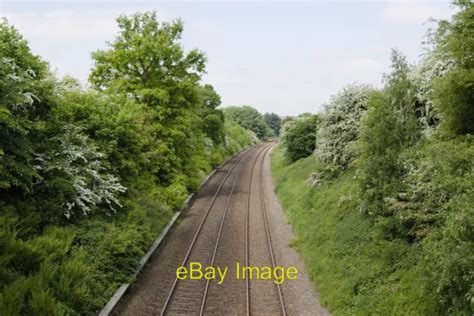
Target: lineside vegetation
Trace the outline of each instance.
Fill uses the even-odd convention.
[[[189,192],[196,190],[203,177],[228,156],[259,141],[253,132],[224,117],[219,96],[212,86],[202,83],[201,78],[205,70],[207,56],[199,50],[183,51],[180,41],[184,29],[181,20],[160,23],[155,12],[118,17],[119,32],[108,48],[93,53],[94,65],[89,78],[92,89],[85,89],[74,77],[56,78],[45,61],[31,52],[25,39],[5,20],[0,21],[0,315],[58,315],[97,314],[121,283],[129,281],[140,259],[172,215],[182,204]]]
[[[474,311],[474,132],[474,6],[471,1],[457,1],[458,12],[448,21],[439,22],[437,30],[431,33],[427,52],[420,63],[411,66],[400,52],[393,50],[391,72],[384,77],[384,87],[378,90],[362,85],[349,85],[330,100],[318,118],[314,156],[308,153],[296,161],[292,158],[304,138],[298,137],[294,139],[282,136],[281,144],[272,156],[272,168],[278,194],[298,236],[295,245],[302,253],[312,276],[321,292],[322,301],[337,315],[472,315]],[[289,129],[293,123],[289,121],[281,129]]]

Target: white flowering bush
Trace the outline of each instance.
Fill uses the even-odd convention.
[[[98,151],[97,147],[91,144],[89,138],[76,126],[70,125],[65,127],[62,134],[55,139],[58,143],[58,149],[37,156],[38,165],[37,168],[44,177],[49,179],[57,177],[61,177],[67,181],[70,186],[68,198],[62,203],[64,214],[69,219],[76,211],[80,211],[84,215],[88,215],[96,205],[103,205],[107,213],[110,211],[115,212],[117,207],[122,207],[118,199],[118,195],[125,192],[126,188],[120,184],[119,179],[112,174],[108,173],[102,162],[103,154]]]
[[[417,116],[423,129],[423,133],[428,136],[433,132],[440,119],[439,114],[434,105],[433,96],[433,83],[435,79],[446,76],[455,65],[455,60],[445,52],[438,50],[429,50],[424,56],[420,63],[418,64],[410,71],[409,76],[410,80],[414,83],[417,88],[416,96],[419,103],[417,110]]]
[[[359,85],[353,84],[345,87],[336,95],[332,97],[329,103],[325,105],[324,111],[320,117],[319,127],[316,138],[315,156],[320,160],[325,162],[334,163],[345,169],[349,163],[354,157],[354,145],[359,136],[361,122],[361,118],[367,109],[366,104],[370,94],[375,89],[368,85]]]

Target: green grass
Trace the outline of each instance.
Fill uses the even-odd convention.
[[[312,156],[299,160],[292,164],[287,163],[279,147],[272,153],[272,171],[277,193],[283,205],[286,214],[295,231],[296,238],[294,245],[301,253],[314,284],[321,295],[321,302],[335,315],[414,315],[437,314],[434,298],[425,292],[430,278],[424,277],[418,263],[420,256],[419,246],[396,240],[386,240],[380,237],[371,219],[358,212],[359,194],[355,170],[350,169],[312,188],[307,185],[306,181],[311,173],[322,169],[325,166],[318,165]]]

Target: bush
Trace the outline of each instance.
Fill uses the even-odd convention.
[[[401,156],[405,172],[401,180],[402,190],[386,198],[385,201],[389,206],[390,211],[403,226],[404,234],[410,236],[411,239],[419,239],[428,236],[442,224],[449,212],[446,208],[450,203],[468,193],[474,183],[472,179],[474,170],[472,163],[472,157],[474,157],[474,143],[472,137],[466,137],[454,140],[445,140],[433,137],[428,141],[421,143],[406,151]],[[463,213],[462,209],[454,212]]]
[[[74,125],[79,127],[99,148],[105,159],[109,162],[106,167],[119,177],[126,187],[133,185],[137,178],[145,172],[154,176],[161,170],[161,166],[166,163],[166,157],[163,157],[164,151],[162,144],[153,137],[154,128],[148,124],[150,116],[145,107],[119,95],[107,95],[92,91],[84,91],[76,85],[70,85],[70,79],[61,81],[59,86],[62,106],[55,110],[56,125],[58,130],[64,129],[64,125]]]
[[[423,272],[431,276],[430,281],[426,286],[434,288],[432,295],[438,300],[443,313],[462,314],[467,311],[473,312],[472,300],[473,294],[471,286],[474,281],[473,277],[474,255],[468,248],[474,245],[473,233],[474,227],[474,220],[472,208],[474,180],[474,166],[472,162],[474,155],[474,139],[471,135],[448,140],[434,137],[427,142],[411,149],[403,155],[407,172],[402,181],[405,189],[403,193],[397,194],[387,200],[390,210],[397,222],[399,231],[398,235],[403,236],[412,242],[421,242],[424,251]]]
[[[46,63],[37,56],[32,54],[25,39],[18,33],[16,29],[6,23],[6,20],[0,19],[0,193],[12,188],[9,192],[13,194],[17,193],[16,189],[23,190],[31,190],[38,176],[34,167],[34,153],[39,151],[40,145],[44,138],[44,130],[47,120],[51,118],[51,109],[55,106],[54,85]]]
[[[365,85],[349,85],[331,99],[329,103],[325,105],[324,112],[320,115],[319,126],[316,138],[316,143],[315,156],[322,161],[329,162],[339,165],[344,170],[355,157],[355,144],[359,137],[361,119],[367,109],[367,101],[370,95],[374,90],[372,87]]]
[[[285,151],[285,155],[289,162],[293,162],[299,159],[309,156],[314,152],[316,140],[316,134],[319,120],[317,115],[302,115],[295,119],[290,121],[283,126],[281,136],[281,143]]]
[[[226,132],[225,143],[226,152],[229,154],[233,154],[249,146],[258,142],[258,139],[255,133],[242,127],[238,124],[230,120],[225,120],[225,128]]]
[[[54,198],[49,202],[51,209],[56,205],[62,206],[62,213],[68,219],[77,212],[87,215],[100,205],[105,206],[101,209],[109,214],[110,211],[115,212],[121,205],[118,199],[118,195],[124,193],[126,189],[112,173],[106,173],[107,169],[103,165],[103,155],[98,150],[77,126],[70,125],[65,127],[60,135],[51,140],[57,143],[47,152],[37,156],[39,173],[43,178],[35,185],[44,187],[42,194]],[[55,193],[62,194],[64,199],[59,199]]]
[[[434,101],[442,117],[442,126],[449,134],[457,135],[474,134],[474,82],[474,66],[470,69],[461,69],[460,67],[452,70],[445,76],[437,79],[434,84]]]
[[[72,245],[75,235],[73,230],[56,227],[50,227],[41,236],[24,241],[11,237],[10,241],[16,244],[15,249],[29,249],[30,253],[20,259],[31,262],[33,258],[37,260],[34,265],[30,265],[28,270],[17,271],[18,275],[14,281],[2,287],[0,294],[0,309],[4,315],[32,314],[36,315],[40,314],[57,315],[70,314],[77,310],[92,308],[97,307],[93,298],[90,280],[91,267],[86,263],[86,253],[81,249],[74,249]],[[24,269],[29,266],[22,262],[18,262],[10,267],[10,270]],[[9,257],[13,259],[12,264],[16,261],[13,257]]]

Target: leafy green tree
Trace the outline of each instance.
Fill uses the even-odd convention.
[[[284,127],[282,126],[286,124],[286,123],[291,121],[295,119],[295,117],[291,116],[286,116],[282,118],[281,123],[281,127]]]
[[[51,108],[55,105],[54,86],[46,63],[31,53],[26,41],[17,31],[14,27],[8,25],[6,20],[0,20],[0,192],[9,188],[19,188],[25,192],[31,190],[33,183],[38,176],[34,166],[34,153],[38,150],[45,128],[44,122],[51,116]]]
[[[93,90],[83,91],[68,80],[60,83],[59,90],[61,91],[60,102],[65,105],[57,108],[55,112],[55,116],[59,130],[65,125],[74,125],[82,128],[82,132],[95,142],[107,159],[108,163],[107,168],[119,176],[126,186],[133,186],[137,180],[144,174],[155,175],[160,169],[165,160],[156,152],[160,142],[153,138],[153,127],[149,123],[150,114],[145,111],[145,106],[138,104],[134,101],[120,95],[108,95]]]
[[[206,58],[203,53],[197,50],[192,50],[186,54],[179,42],[183,32],[183,24],[181,20],[177,20],[171,23],[157,21],[157,12],[136,13],[130,16],[121,15],[117,20],[120,31],[114,42],[109,44],[110,49],[104,51],[100,50],[92,54],[95,64],[89,77],[92,84],[99,89],[104,89],[108,88],[120,93],[124,92],[130,94],[139,101],[155,107],[165,106],[175,103],[184,106],[189,105],[189,100],[185,99],[181,100],[176,96],[177,90],[182,89],[183,97],[187,96],[189,85],[194,86],[204,71]]]
[[[271,112],[273,113],[265,113],[264,116],[265,121],[267,125],[273,132],[275,136],[279,136],[281,127],[281,119],[279,115],[275,113]]]
[[[252,131],[256,134],[259,139],[265,139],[268,135],[267,129],[268,127],[262,114],[260,114],[257,110],[250,106],[240,106],[242,107],[235,106],[231,106],[223,109],[226,118],[231,120],[237,123],[243,127]]]
[[[170,184],[181,172],[191,177],[198,174],[198,167],[194,159],[204,151],[201,131],[195,129],[194,121],[199,107],[198,83],[204,71],[206,58],[202,52],[195,50],[185,53],[180,43],[184,25],[178,20],[171,23],[159,22],[155,11],[127,16],[122,16],[117,19],[120,30],[118,35],[108,50],[94,52],[92,56],[95,61],[95,65],[89,77],[92,84],[97,90],[104,90],[110,93],[125,95],[146,106],[150,114],[149,123],[154,128],[154,137],[159,143],[155,150],[164,160],[157,174],[162,184]]]
[[[446,74],[434,80],[433,95],[434,103],[441,115],[441,125],[449,134],[456,135],[474,134],[474,128],[474,28],[474,5],[472,1],[455,1],[461,11],[454,15],[451,22],[441,22],[436,40],[438,49],[454,60],[454,66]]]
[[[281,142],[285,151],[285,155],[288,161],[292,162],[310,155],[314,152],[319,119],[317,115],[311,115],[305,114],[294,119],[283,125],[281,136]]]
[[[402,150],[414,144],[420,137],[421,127],[416,115],[416,89],[408,76],[410,69],[405,57],[396,51],[392,52],[392,72],[386,76],[386,84],[382,92],[375,92],[369,100],[368,105],[369,110],[362,123],[360,149],[361,155],[360,159],[361,185],[363,197],[362,208],[363,212],[376,215],[390,215],[384,201],[388,197],[401,189],[400,181],[404,171],[403,165],[399,157]]]
[[[219,145],[224,143],[225,134],[224,123],[224,115],[221,110],[217,109],[221,104],[221,99],[220,97],[211,85],[207,84],[198,88],[199,94],[199,98],[201,106],[199,117],[202,121],[202,128],[207,137],[208,137],[212,140],[214,144]]]

